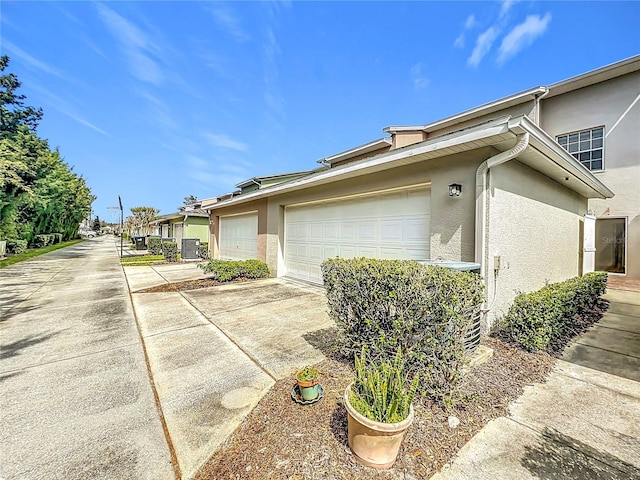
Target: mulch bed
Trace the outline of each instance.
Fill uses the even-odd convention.
[[[346,412],[342,403],[343,391],[355,375],[350,363],[338,358],[330,358],[318,365],[324,373],[322,383],[326,396],[317,404],[301,406],[292,401],[290,394],[294,381],[293,377],[278,381],[223,446],[201,469],[196,476],[196,480],[215,479],[281,479],[285,480],[330,479],[361,479],[366,478],[397,479],[428,478],[442,468],[472,436],[491,420],[507,414],[507,405],[521,395],[524,386],[544,381],[556,359],[545,353],[527,353],[499,339],[487,338],[482,343],[494,349],[494,356],[486,363],[476,367],[465,378],[462,390],[465,400],[447,410],[422,397],[415,402],[416,419],[406,434],[397,462],[391,470],[381,472],[357,464],[348,447]],[[457,417],[461,423],[455,428],[450,428],[448,420],[451,415]]]

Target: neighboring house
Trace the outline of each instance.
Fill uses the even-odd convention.
[[[507,309],[517,291],[529,291],[600,267],[638,278],[640,202],[638,195],[640,172],[639,118],[640,56],[548,87],[535,88],[427,125],[384,128],[390,136],[320,160],[325,167],[294,179],[243,192],[237,192],[207,207],[211,215],[212,234],[210,248],[215,258],[256,258],[266,261],[274,275],[321,283],[320,265],[325,258],[363,256],[380,258],[435,259],[478,262],[487,287],[485,330]]]
[[[154,228],[154,233],[165,238],[174,238],[180,251],[181,250],[182,238],[196,238],[203,242],[209,242],[209,216],[208,212],[200,208],[194,208],[192,209],[186,209],[173,213],[160,216],[151,224]]]

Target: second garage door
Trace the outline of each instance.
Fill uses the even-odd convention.
[[[288,276],[322,284],[320,265],[324,259],[334,257],[348,258],[365,257],[387,259],[429,259],[430,190],[427,186],[347,198],[326,202],[287,207],[285,214],[285,260]]]
[[[256,212],[245,214],[221,217],[220,220],[219,230],[220,234],[219,245],[220,259],[238,260],[257,259],[258,213]]]

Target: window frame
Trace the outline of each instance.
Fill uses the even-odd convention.
[[[582,165],[588,170],[593,173],[603,172],[605,169],[605,164],[606,134],[604,125],[596,126],[555,135],[555,140],[564,150],[575,158]],[[600,159],[595,159],[591,158],[584,161],[580,159],[580,154],[586,153],[590,154],[597,150],[602,150],[602,155]],[[598,137],[602,139],[602,146],[593,148],[593,131],[602,129],[602,137]],[[590,145],[590,149],[580,149],[580,143],[584,142],[589,141]],[[600,160],[601,164],[601,168],[597,169],[592,169],[591,166],[593,162]],[[577,150],[572,153],[569,149],[569,143],[579,146]],[[586,133],[589,133],[589,140],[581,140],[581,136]],[[577,142],[569,142],[570,136],[577,135]],[[562,144],[560,141],[561,137],[566,137],[567,139],[566,143]],[[587,166],[584,162],[588,162],[589,166]]]

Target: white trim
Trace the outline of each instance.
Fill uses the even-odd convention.
[[[386,146],[392,146],[392,141],[391,137],[384,137],[339,153],[317,160],[317,163],[328,165],[360,155],[375,151]]]
[[[243,211],[243,212],[225,215],[219,215],[220,218],[236,217],[238,216],[252,214],[258,213],[258,212],[257,208],[256,210]]]
[[[628,113],[635,105],[640,99],[640,92],[633,101],[620,117],[606,134],[605,137],[606,138],[611,134]]]

